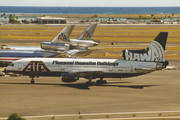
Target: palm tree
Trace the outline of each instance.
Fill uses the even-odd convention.
[[[3,21],[2,18],[3,16],[4,18],[5,14],[6,13],[1,14],[1,21]]]
[[[151,14],[151,18],[155,15]]]

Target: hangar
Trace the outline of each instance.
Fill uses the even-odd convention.
[[[66,24],[66,18],[50,17],[36,17],[37,22],[41,24]]]

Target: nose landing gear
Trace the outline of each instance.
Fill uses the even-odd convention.
[[[30,76],[31,80],[31,84],[34,84],[35,83],[34,78],[34,76]]]

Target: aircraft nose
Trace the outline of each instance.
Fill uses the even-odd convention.
[[[96,42],[94,42],[94,46],[97,46],[99,44]]]

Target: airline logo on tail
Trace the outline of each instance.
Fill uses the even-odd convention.
[[[91,38],[90,34],[87,30],[85,33],[84,31],[83,37],[87,37]]]
[[[91,38],[94,32],[97,25],[98,24],[90,24],[82,33],[78,38],[80,40],[92,39]]]
[[[57,43],[56,42],[58,43],[62,41],[68,41],[71,33],[74,27],[74,25],[68,25],[54,38],[51,42]]]
[[[67,38],[65,34],[63,33],[59,34],[57,41],[58,40],[67,40]]]
[[[158,36],[154,39],[146,49],[140,50],[123,50],[122,53],[122,57],[124,57],[124,60],[142,61],[165,61],[163,57],[164,55],[165,48],[168,34],[167,32],[160,32]]]
[[[142,61],[163,61],[164,51],[162,47],[158,42],[154,41],[147,47],[147,48],[141,51],[137,51],[135,52],[134,50],[134,52],[130,50],[125,50],[125,60],[129,60]]]

